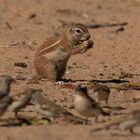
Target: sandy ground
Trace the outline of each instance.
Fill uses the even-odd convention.
[[[38,84],[32,84],[28,82],[34,75],[33,59],[36,50],[43,42],[46,38],[54,35],[59,32],[61,24],[58,22],[58,18],[68,22],[79,22],[85,24],[92,24],[97,23],[101,24],[108,23],[119,23],[126,22],[127,26],[120,26],[90,29],[89,30],[95,43],[94,48],[81,55],[72,56],[68,64],[67,71],[64,77],[66,79],[71,79],[74,85],[78,83],[83,79],[86,84],[90,80],[113,80],[111,79],[127,80],[131,82],[140,82],[140,41],[140,34],[139,30],[140,26],[140,0],[84,0],[28,0],[1,0],[0,5],[0,75],[4,75],[7,74],[15,77],[21,75],[27,78],[26,80],[17,80],[16,84],[12,85],[11,94],[12,96],[16,95],[28,87],[41,88],[49,99],[53,100],[70,111],[78,115],[79,115],[75,110],[71,110],[67,107],[72,103],[68,101],[72,94],[73,89],[64,88],[57,86],[53,86],[45,81]],[[113,137],[117,140],[130,139],[139,139],[138,136],[129,135],[129,133],[115,130],[111,130],[93,134],[91,131],[98,126],[102,126],[102,124],[88,125],[90,126],[81,125],[63,124],[58,121],[58,124],[52,125],[45,124],[34,126],[20,126],[8,128],[6,127],[0,127],[1,136],[0,137],[1,140],[17,140],[21,139],[34,140],[56,139],[58,140],[62,139],[73,140],[82,138],[86,140],[97,139],[95,138],[107,140]],[[137,90],[131,90],[123,91],[125,90],[115,91],[113,90],[108,103],[113,106],[117,105],[126,107],[125,113],[139,108],[140,104],[139,102],[133,104],[133,98],[140,98],[139,91]],[[15,62],[25,62],[28,66],[24,68],[14,66]],[[122,73],[128,73],[133,75],[129,77],[124,77],[121,79]],[[140,131],[140,127],[136,127],[134,131],[138,132]],[[116,134],[125,134],[123,135],[113,135]],[[111,118],[115,120],[115,116]]]

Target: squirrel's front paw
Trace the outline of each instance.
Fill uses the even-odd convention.
[[[92,48],[94,43],[93,40],[87,40],[83,42],[83,44],[87,49]]]
[[[86,40],[88,41],[84,41],[82,45],[83,45],[83,49],[82,47],[81,52],[82,53],[89,49],[93,47],[93,43],[94,44],[92,40]]]

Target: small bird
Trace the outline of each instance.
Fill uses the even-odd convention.
[[[15,116],[17,116],[18,111],[23,108],[27,106],[29,103],[32,97],[32,94],[37,90],[35,89],[30,88],[28,89],[27,89],[21,93],[21,98],[19,100],[15,101],[9,106],[8,111],[13,112],[15,112]]]
[[[96,100],[99,104],[101,100],[102,101],[105,101],[106,103],[107,106],[108,104],[108,99],[110,94],[110,90],[108,86],[104,85],[100,85],[99,83],[95,82],[93,84],[93,91],[95,95]]]
[[[41,94],[40,92],[34,92],[32,96],[33,101],[35,102],[36,110],[39,114],[43,116],[47,119],[51,121],[54,121],[54,119],[62,117],[65,121],[69,121],[71,122],[83,124],[84,123],[86,123],[84,122],[88,120],[86,120],[76,116],[71,113],[57,104],[48,99],[44,98]]]
[[[129,130],[130,133],[135,134],[137,133],[135,133],[133,128],[138,125],[140,124],[140,110],[135,110],[133,111],[132,111],[130,115],[133,116],[129,119],[124,120],[119,124],[118,128],[121,130]]]
[[[82,87],[82,86],[80,83],[76,88],[76,90],[74,91],[76,91],[74,99],[74,105],[76,110],[82,115],[86,117],[86,118],[95,116],[95,121],[97,121],[97,117],[100,115],[109,115],[108,113],[104,112],[97,102],[88,95],[87,91],[87,87]]]
[[[9,105],[12,103],[13,99],[8,95],[4,96],[4,97],[0,99],[0,116],[2,116],[6,111]]]
[[[0,99],[9,94],[10,90],[10,86],[11,84],[14,80],[11,76],[7,76],[7,75],[3,77],[0,77]]]
[[[126,114],[118,120],[114,120],[111,124],[108,124],[100,128],[97,128],[91,131],[94,132],[105,130],[109,130],[113,127],[111,126],[117,126],[112,128],[117,129],[118,129],[122,131],[129,130],[130,133],[135,135],[139,135],[140,137],[140,134],[135,133],[134,131],[134,127],[140,124],[140,110],[135,110],[131,112],[127,114]]]

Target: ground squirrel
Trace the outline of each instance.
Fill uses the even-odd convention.
[[[46,42],[37,50],[34,61],[35,67],[37,74],[37,78],[46,78],[47,80],[55,82],[60,80],[63,75],[65,72],[67,63],[71,55],[78,54],[85,52],[87,49],[92,48],[93,44],[93,42],[94,41],[90,40],[90,34],[87,29],[87,28],[82,25],[78,24],[74,25],[67,25],[65,30],[63,34],[57,37],[48,38]]]

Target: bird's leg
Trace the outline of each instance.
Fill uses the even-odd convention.
[[[133,134],[134,134],[134,131],[132,126],[129,130],[130,133]]]
[[[98,122],[98,117],[96,115],[94,122],[95,120],[95,123]]]
[[[95,100],[98,104],[99,102],[99,100],[96,94],[95,95]]]
[[[85,125],[89,124],[88,123],[88,117],[86,117],[85,121],[82,123]]]
[[[111,108],[108,103],[108,100],[105,100],[105,106],[103,107],[106,107],[111,109]]]
[[[106,106],[108,106],[108,100],[106,100]]]
[[[18,111],[13,112],[15,113],[15,117],[19,116],[18,115]]]

